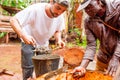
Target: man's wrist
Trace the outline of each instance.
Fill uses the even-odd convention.
[[[23,36],[22,32],[20,35],[19,33],[19,38],[22,38]]]

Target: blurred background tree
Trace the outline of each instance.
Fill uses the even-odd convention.
[[[23,9],[29,5],[32,1],[33,0],[0,0],[0,4],[4,6],[17,7],[15,8]]]
[[[0,0],[0,5],[5,11],[3,11],[3,14],[7,12],[4,12],[7,11],[10,15],[15,14],[21,10],[25,8],[29,5],[31,5],[29,4],[33,1],[31,0]]]

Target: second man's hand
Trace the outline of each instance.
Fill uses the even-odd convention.
[[[74,78],[79,78],[84,76],[86,72],[86,69],[80,66],[76,67],[71,73],[72,73]]]

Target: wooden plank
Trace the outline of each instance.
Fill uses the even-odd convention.
[[[7,28],[3,27],[0,27],[0,32],[9,32],[7,33],[11,32],[15,32],[14,31],[13,29],[9,27],[10,28],[5,27]]]
[[[11,26],[5,25],[0,25],[0,28],[13,28]]]
[[[0,32],[7,32],[6,37],[6,38],[5,42],[8,43],[9,41],[9,34],[8,36],[9,32],[15,32],[12,28],[11,26],[0,26]]]

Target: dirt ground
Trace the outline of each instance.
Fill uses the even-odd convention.
[[[20,47],[21,49],[20,44],[20,42],[19,41],[15,42],[17,41],[9,41],[9,43],[0,43],[0,70],[4,70],[3,69],[10,71],[8,72],[15,74],[12,76],[5,74],[0,74],[0,80],[9,80],[7,79],[12,80],[22,80],[21,77],[22,76],[21,73],[21,59],[20,61],[21,57]],[[6,77],[7,75],[8,77],[9,78]]]

